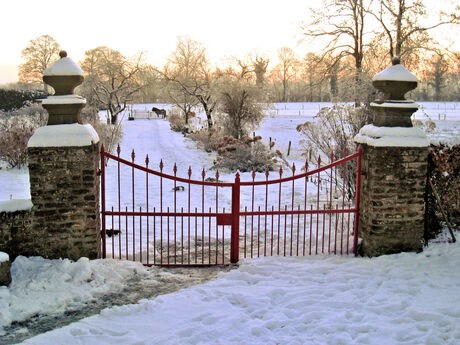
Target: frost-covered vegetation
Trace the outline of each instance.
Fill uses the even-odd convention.
[[[32,104],[17,110],[7,111],[6,112],[0,111],[0,160],[6,161],[10,167],[20,167],[27,163],[27,144],[29,139],[37,128],[45,124],[47,116],[45,111],[40,105]]]

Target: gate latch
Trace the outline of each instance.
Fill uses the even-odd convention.
[[[223,225],[221,226],[228,225],[232,225],[232,214],[217,214],[217,225]]]

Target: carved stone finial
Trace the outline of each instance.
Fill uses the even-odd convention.
[[[396,65],[400,64],[401,62],[400,56],[396,56],[392,57],[391,61],[393,66]]]

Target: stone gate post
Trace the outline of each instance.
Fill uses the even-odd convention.
[[[363,148],[362,167],[363,172],[360,217],[360,237],[362,237],[361,254],[368,256],[396,253],[404,251],[422,251],[424,228],[424,196],[426,183],[428,148],[429,142],[423,131],[412,126],[411,116],[418,108],[417,103],[404,99],[404,94],[417,87],[417,78],[401,65],[398,58],[393,58],[393,65],[374,76],[373,85],[383,93],[383,99],[371,103],[373,114],[372,124],[364,126],[355,138],[356,142],[361,143]]]
[[[44,81],[55,89],[55,95],[44,100],[42,104],[49,114],[49,119],[47,125],[38,129],[30,139],[28,143],[29,170],[33,217],[31,227],[19,235],[18,241],[19,251],[22,255],[38,255],[49,258],[69,258],[75,260],[83,256],[93,259],[100,256],[99,203],[99,180],[97,174],[99,159],[99,138],[93,127],[88,124],[83,125],[80,118],[80,112],[87,101],[83,98],[73,94],[73,89],[83,82],[83,71],[62,51],[59,60],[44,71]]]

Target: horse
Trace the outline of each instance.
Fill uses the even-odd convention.
[[[157,117],[161,117],[166,118],[167,116],[166,111],[165,109],[161,109],[154,107],[152,107],[152,112],[156,113]]]

